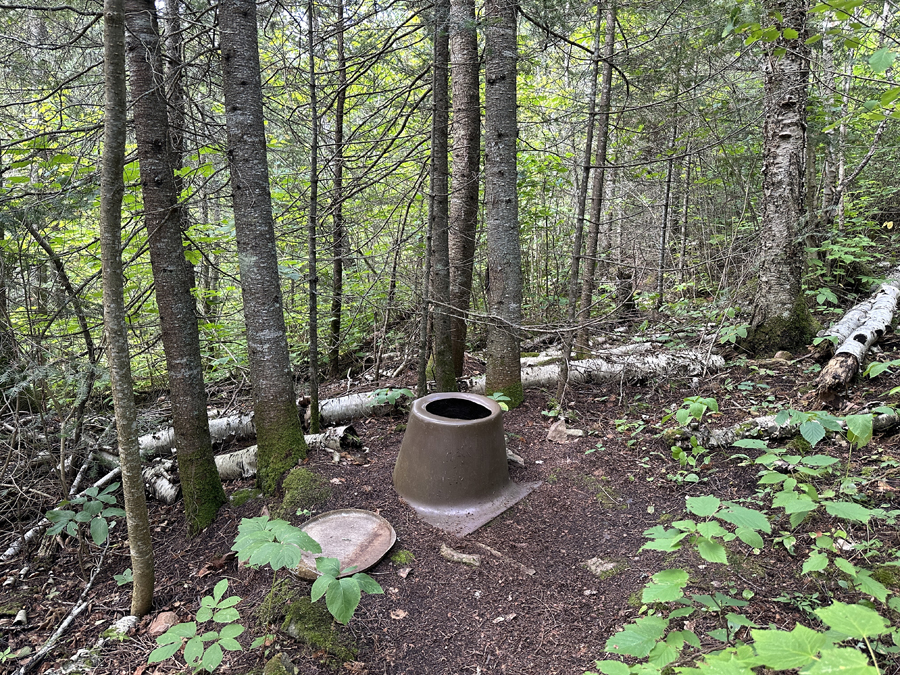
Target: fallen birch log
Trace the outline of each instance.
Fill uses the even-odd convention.
[[[682,352],[646,354],[657,347],[649,343],[636,343],[605,351],[599,358],[570,362],[568,381],[572,383],[600,382],[615,379],[641,379],[654,376],[695,375],[722,368],[726,362],[722,357],[697,350],[687,350]],[[336,424],[346,422],[363,417],[385,414],[395,408],[389,404],[383,404],[374,391],[325,400],[320,405],[320,415],[324,424]],[[523,359],[522,382],[524,389],[554,386],[559,376],[559,364],[557,360],[562,356],[551,352],[542,356]],[[460,390],[484,394],[485,380],[484,375],[460,380]]]
[[[841,341],[832,358],[822,370],[818,378],[816,388],[818,399],[822,402],[830,401],[846,388],[858,373],[870,347],[890,329],[900,294],[900,279],[891,279],[889,282],[882,284],[874,297],[852,308],[842,320],[820,337],[835,337]]]
[[[238,451],[215,457],[216,466],[222,480],[234,480],[255,476],[257,471],[257,446],[253,445]],[[354,428],[350,425],[328,428],[324,433],[305,436],[309,450],[326,451],[339,455],[343,451],[362,445]]]
[[[788,422],[777,424],[775,415],[770,415],[747,420],[725,429],[714,429],[703,427],[691,429],[681,428],[669,429],[663,432],[662,437],[669,444],[690,447],[690,438],[694,437],[699,445],[707,449],[731,447],[736,441],[743,439],[755,439],[771,441],[782,440],[793,437],[800,433],[799,425]],[[900,424],[900,414],[878,414],[873,417],[873,432],[882,432]],[[841,427],[846,430],[846,423],[840,420]]]
[[[239,441],[255,437],[256,433],[252,414],[240,414],[228,417],[209,419],[209,425],[211,438],[214,443],[223,443],[227,441]],[[143,459],[166,452],[175,446],[174,429],[170,427],[153,433],[144,435],[139,438],[140,455]]]

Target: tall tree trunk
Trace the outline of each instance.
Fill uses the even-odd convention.
[[[308,237],[309,297],[309,336],[310,418],[310,433],[319,433],[320,426],[318,380],[318,288],[316,243],[318,212],[318,132],[319,128],[314,45],[314,12],[315,8],[313,0],[309,0],[307,21],[308,33],[310,113],[312,127],[310,154],[310,191]]]
[[[485,6],[486,29],[485,60],[485,183],[488,256],[488,307],[490,316],[486,354],[486,393],[504,393],[510,400],[509,407],[519,406],[524,397],[521,380],[520,357],[520,330],[522,319],[522,273],[518,215],[516,141],[517,137],[516,94],[517,51],[516,0],[487,0]]]
[[[805,211],[806,112],[809,68],[806,21],[808,0],[766,0],[765,7],[770,17],[783,17],[776,25],[781,31],[794,30],[798,37],[793,39],[780,38],[768,46],[764,67],[764,115],[763,198],[758,279],[750,331],[744,346],[755,353],[797,348],[806,345],[815,332],[814,322],[809,313],[801,287],[803,248],[798,236]]]
[[[672,190],[675,171],[675,161],[674,157],[677,134],[677,101],[679,89],[676,82],[675,95],[672,118],[672,126],[668,148],[669,157],[667,164],[664,196],[658,252],[657,295],[655,306],[657,310],[661,309],[664,299],[664,272],[667,248],[667,241],[669,228],[670,214],[673,210],[672,203]]]
[[[603,66],[597,122],[597,133],[595,157],[596,169],[593,174],[588,236],[585,251],[584,274],[577,318],[579,327],[576,343],[576,350],[580,358],[586,357],[590,352],[590,345],[588,325],[593,302],[594,280],[596,268],[606,174],[606,167],[610,117],[612,82],[612,60],[615,46],[616,14],[615,4],[611,4],[606,13],[606,29],[603,53]]]
[[[345,160],[344,135],[344,124],[347,83],[347,70],[344,40],[344,13],[343,0],[336,0],[336,38],[338,87],[335,100],[334,169],[332,208],[332,252],[333,258],[332,295],[329,328],[329,375],[333,378],[338,377],[340,368],[340,337],[343,294],[343,262],[347,246],[343,214],[343,176]]]
[[[193,280],[192,270],[184,255],[181,225],[181,214],[173,169],[157,20],[154,0],[125,0],[129,60],[135,128],[146,225],[149,241],[150,256],[169,382],[179,469],[188,533],[194,535],[211,523],[226,498],[215,467],[209,430],[195,300],[192,294]]]
[[[449,23],[449,42],[451,69],[453,122],[452,182],[449,211],[450,304],[453,308],[450,325],[454,372],[457,377],[462,376],[467,330],[466,315],[470,306],[476,242],[479,199],[479,181],[481,114],[479,78],[479,61],[474,0],[451,0]]]
[[[449,54],[449,40],[448,25],[451,0],[436,0],[434,8],[433,66],[432,97],[433,101],[431,149],[432,187],[433,192],[430,204],[432,211],[432,297],[440,300],[432,305],[432,318],[433,334],[432,349],[436,387],[440,392],[457,391],[453,359],[448,301],[450,297],[450,276],[448,222],[449,179],[448,170],[449,89],[448,82]]]
[[[101,173],[100,235],[103,288],[104,323],[108,349],[107,357],[116,419],[124,503],[133,577],[131,613],[141,617],[151,610],[155,575],[151,534],[142,478],[137,429],[137,414],[134,401],[124,297],[124,276],[121,255],[121,212],[124,189],[123,175],[126,138],[126,88],[124,10],[122,0],[104,0],[104,137]]]
[[[306,446],[296,407],[283,309],[269,185],[257,35],[255,0],[222,0],[219,10],[230,176],[243,301],[259,451],[259,484],[267,495],[275,492],[284,473],[306,454]]]
[[[567,324],[571,330],[566,332],[563,338],[563,344],[556,398],[562,408],[563,407],[569,370],[569,363],[574,337],[573,326],[575,321],[578,297],[578,287],[588,186],[590,182],[591,168],[591,160],[597,101],[597,88],[600,58],[600,39],[603,15],[598,1],[596,8],[597,12],[592,59],[591,82],[587,126],[582,164],[582,174],[576,201],[575,228],[572,257],[568,285],[566,313]]]

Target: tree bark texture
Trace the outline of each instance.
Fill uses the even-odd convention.
[[[490,394],[501,392],[510,398],[510,407],[518,406],[523,400],[520,364],[520,329],[522,318],[522,273],[518,215],[516,146],[517,136],[516,94],[517,53],[516,32],[516,0],[487,0],[485,7],[486,28],[485,65],[485,186],[488,257],[488,307],[490,315],[486,353],[486,390]]]
[[[436,0],[434,8],[433,62],[432,98],[433,102],[431,147],[432,183],[433,192],[431,201],[432,217],[432,297],[439,301],[432,304],[432,352],[437,391],[456,391],[456,377],[454,369],[450,325],[450,310],[448,300],[450,296],[450,274],[448,224],[449,178],[448,157],[449,103],[449,42],[448,25],[451,0]]]
[[[315,18],[315,5],[313,0],[308,0],[307,27],[308,43],[310,112],[312,127],[310,150],[310,186],[308,236],[309,302],[309,358],[311,433],[318,433],[320,424],[318,407],[319,399],[318,326],[318,281],[317,262],[318,190],[319,175],[318,164],[319,140],[319,128],[314,40]]]
[[[283,310],[270,196],[257,37],[256,6],[254,0],[222,0],[219,8],[229,165],[237,245],[259,451],[259,484],[266,494],[274,493],[284,472],[305,456],[306,448],[295,402]]]
[[[344,15],[343,0],[338,0],[336,4],[336,38],[338,87],[335,97],[334,170],[332,208],[332,253],[333,257],[332,292],[329,327],[329,375],[333,378],[338,377],[340,369],[340,339],[343,292],[343,262],[347,246],[343,214],[343,173],[345,161],[344,134],[344,124],[347,83],[347,70],[344,41]]]
[[[571,330],[566,332],[563,337],[563,358],[561,364],[556,396],[558,402],[563,405],[568,379],[568,369],[574,338],[574,328],[578,298],[578,288],[583,242],[584,225],[587,197],[587,192],[591,174],[591,161],[597,102],[597,96],[600,56],[600,37],[602,26],[602,13],[598,2],[593,49],[588,116],[582,165],[582,174],[576,202],[575,225],[572,258],[568,282],[566,318]]]
[[[212,522],[219,508],[227,500],[216,472],[210,438],[195,299],[192,294],[193,280],[192,270],[184,255],[181,214],[174,174],[162,69],[161,46],[154,0],[125,0],[128,54],[132,88],[132,101],[146,226],[148,234],[151,263],[168,375],[179,468],[183,487],[186,523],[189,534],[196,534]]]
[[[581,359],[590,354],[589,333],[588,326],[593,302],[594,280],[597,264],[598,247],[606,176],[606,166],[611,104],[612,80],[612,61],[615,43],[616,18],[616,9],[614,3],[606,11],[606,29],[603,53],[603,67],[598,108],[595,159],[595,167],[591,189],[591,203],[587,241],[585,247],[584,270],[578,316],[579,329],[576,339],[576,352]]]
[[[806,111],[808,94],[809,46],[805,43],[808,0],[765,0],[765,10],[774,21],[779,12],[783,20],[775,25],[780,29],[796,31],[798,38],[792,39],[780,38],[769,45],[765,59],[763,193],[758,279],[750,331],[745,345],[754,353],[805,346],[813,333],[813,321],[807,309],[801,286],[804,246],[798,237],[801,233],[805,211]]]
[[[452,189],[449,206],[450,303],[453,308],[450,326],[454,372],[456,376],[462,376],[467,330],[466,315],[470,306],[476,243],[479,200],[479,175],[481,135],[481,112],[479,78],[479,61],[474,0],[450,0],[449,41],[451,69],[453,119],[452,124]]]
[[[100,230],[103,289],[104,325],[108,347],[107,358],[116,417],[120,464],[122,468],[123,498],[133,574],[131,613],[138,616],[148,613],[152,606],[154,582],[154,561],[148,513],[143,485],[137,433],[137,416],[133,392],[124,297],[124,276],[121,255],[121,209],[124,190],[123,178],[126,132],[125,20],[122,0],[104,0],[104,140],[101,170],[101,187]]]

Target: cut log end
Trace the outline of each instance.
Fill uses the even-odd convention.
[[[816,389],[818,400],[822,403],[831,402],[845,390],[859,371],[859,361],[850,353],[839,353],[823,368],[819,376]]]

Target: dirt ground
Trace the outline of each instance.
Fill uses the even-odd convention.
[[[421,522],[394,492],[391,475],[403,435],[406,413],[354,422],[366,449],[359,460],[334,464],[328,453],[313,453],[305,466],[329,479],[333,495],[313,513],[348,507],[372,510],[386,518],[397,531],[396,550],[409,551],[415,559],[407,563],[392,562],[389,555],[369,571],[386,593],[365,597],[348,627],[338,629],[359,648],[354,660],[340,663],[279,633],[269,653],[285,652],[303,674],[339,672],[400,675],[529,674],[582,673],[603,657],[606,639],[639,614],[639,592],[651,574],[693,558],[687,553],[640,552],[643,530],[682,516],[686,496],[709,494],[735,501],[754,493],[757,466],[717,451],[696,484],[679,480],[679,465],[659,436],[663,416],[679,407],[687,395],[715,396],[722,411],[708,420],[719,428],[784,407],[807,408],[810,402],[801,399],[815,378],[814,361],[800,353],[793,362],[748,362],[705,377],[577,387],[570,403],[570,425],[588,433],[561,445],[547,440],[551,405],[548,392],[529,391],[524,405],[504,415],[509,447],[526,460],[525,468],[510,468],[513,481],[542,481],[527,498],[471,535],[459,539]],[[240,567],[232,559],[210,574],[207,565],[230,550],[241,518],[261,515],[265,504],[256,498],[239,507],[224,506],[213,526],[194,539],[185,539],[179,504],[169,507],[150,502],[157,570],[154,614],[144,619],[125,643],[107,643],[93,673],[180,673],[181,657],[146,667],[146,657],[155,644],[147,634],[148,622],[160,611],[174,611],[182,622],[192,620],[201,600],[222,577],[230,581],[229,593],[244,598],[237,607],[249,628],[242,642],[265,632],[251,617],[272,584],[271,572]],[[753,593],[744,613],[757,624],[789,628],[798,621],[813,625],[809,610],[843,593],[836,579],[801,577],[797,572],[811,544],[807,532],[834,526],[827,516],[798,527],[793,557],[781,544],[755,553],[741,543],[731,549],[729,566],[700,563],[691,579],[691,592]],[[0,616],[0,648],[40,647],[84,589],[85,575],[70,541],[42,558],[32,551],[0,566],[0,597],[27,597],[28,625],[12,626],[12,616]],[[130,565],[121,527],[117,530],[90,595],[92,604],[70,626],[51,655],[35,672],[43,672],[80,648],[91,646],[112,621],[128,614],[129,593],[112,579]],[[854,473],[888,460],[900,461],[900,445],[894,431],[876,438],[852,459]],[[857,385],[844,405],[849,413],[877,400],[900,379],[886,375]],[[897,530],[842,525],[851,541],[881,539],[883,558],[898,548]],[[262,649],[227,654],[219,673],[244,673],[263,667]],[[481,555],[478,568],[448,561],[439,553],[443,543],[463,553]],[[873,504],[897,507],[896,481],[884,480]],[[585,565],[595,558],[618,564],[613,575],[599,579]],[[847,447],[838,439],[825,439],[816,450],[847,459]],[[883,359],[895,358],[900,339],[889,339]],[[308,583],[291,578],[290,585],[308,595]],[[95,548],[84,557],[87,572],[99,553]],[[786,521],[774,523],[775,532],[790,529]],[[227,484],[230,493],[250,482]],[[493,548],[505,557],[496,557],[478,544]],[[705,638],[710,649],[721,643]]]

